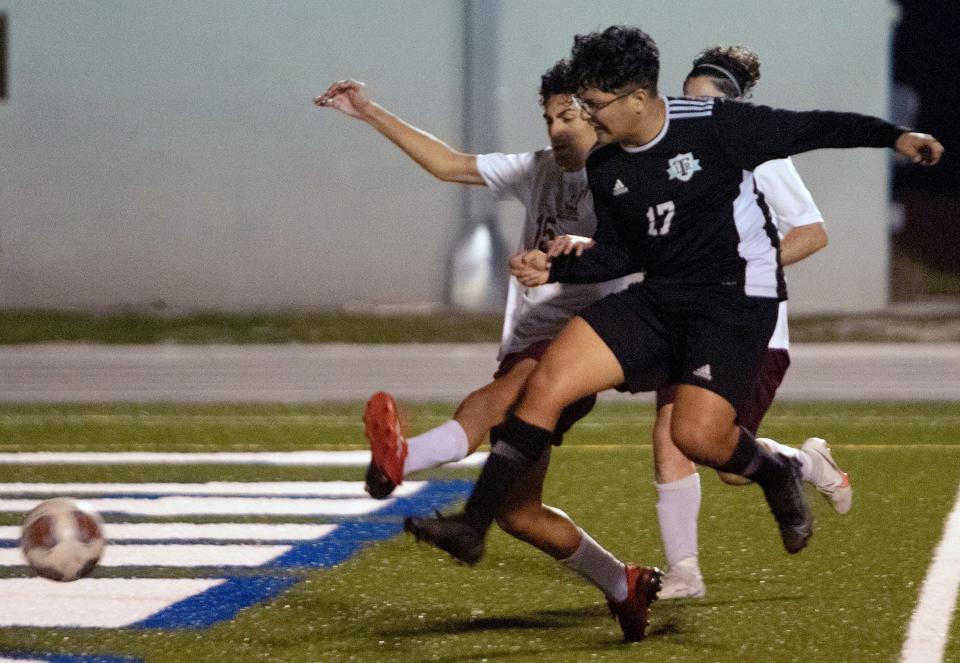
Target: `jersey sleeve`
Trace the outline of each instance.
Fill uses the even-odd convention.
[[[755,169],[754,176],[756,187],[763,195],[766,203],[773,213],[781,232],[786,233],[790,228],[824,221],[811,194],[804,184],[792,161],[788,158],[765,162]]]
[[[532,175],[535,164],[535,153],[528,152],[519,154],[490,153],[477,155],[477,168],[486,185],[492,190],[498,199],[514,198],[524,202],[528,199],[529,190],[532,185]]]
[[[827,111],[792,111],[719,98],[714,105],[715,125],[721,147],[734,163],[747,170],[754,170],[760,163],[820,148],[893,147],[901,134],[909,130],[878,118],[859,114]]]

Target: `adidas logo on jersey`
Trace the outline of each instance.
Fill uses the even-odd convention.
[[[692,374],[697,377],[707,381],[712,381],[712,377],[710,364],[706,364],[693,371]]]
[[[617,179],[613,188],[612,192],[614,196],[619,196],[625,194],[629,192],[629,190],[623,183],[620,179]]]

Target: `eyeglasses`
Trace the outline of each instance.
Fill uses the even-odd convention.
[[[612,99],[602,102],[590,102],[585,100],[575,95],[574,98],[582,110],[591,116],[594,116],[609,105],[632,94],[637,89],[635,88],[629,91],[617,96]]]

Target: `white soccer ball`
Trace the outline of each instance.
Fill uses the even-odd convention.
[[[88,503],[64,497],[45,500],[26,514],[22,528],[20,546],[27,561],[39,576],[62,582],[72,581],[90,574],[99,561],[105,546],[102,518]]]

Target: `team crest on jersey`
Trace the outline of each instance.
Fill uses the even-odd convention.
[[[677,179],[681,181],[686,182],[690,180],[695,172],[702,170],[698,159],[694,158],[691,152],[683,154],[679,154],[668,161],[669,167],[667,171],[669,175],[669,179]]]

